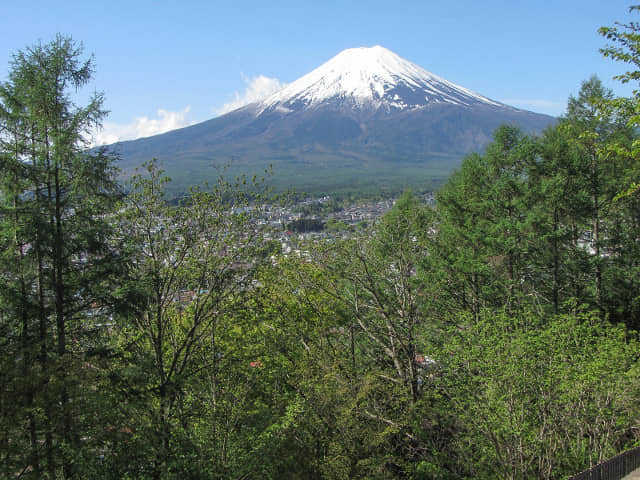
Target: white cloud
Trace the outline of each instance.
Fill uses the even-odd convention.
[[[541,99],[503,99],[499,102],[522,109],[529,110],[554,116],[558,116],[564,113],[566,106],[566,102],[558,102]]]
[[[162,109],[157,109],[157,118],[150,118],[145,116],[136,118],[134,121],[128,124],[118,124],[110,122],[105,122],[100,130],[93,133],[92,144],[94,146],[106,145],[121,141],[130,140],[160,134],[172,130],[184,127],[195,123],[187,119],[187,115],[192,108],[188,106],[182,111],[174,112]]]
[[[267,97],[285,87],[287,85],[274,78],[270,78],[262,75],[249,79],[243,75],[243,79],[247,86],[244,93],[234,92],[235,99],[223,105],[222,107],[213,109],[216,114],[221,115],[229,112],[251,103],[262,100]]]

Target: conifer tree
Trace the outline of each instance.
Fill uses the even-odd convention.
[[[91,81],[93,58],[83,59],[83,48],[70,38],[59,35],[52,42],[29,47],[14,55],[7,81],[0,92],[3,133],[0,198],[3,204],[1,215],[5,228],[2,245],[5,271],[2,281],[3,326],[21,339],[20,344],[10,346],[21,352],[14,360],[32,370],[25,378],[31,381],[24,392],[29,428],[27,454],[9,459],[9,463],[16,471],[27,468],[46,478],[70,478],[78,475],[80,440],[83,431],[81,406],[87,399],[86,395],[74,388],[80,354],[89,344],[85,336],[92,304],[99,300],[96,288],[103,284],[105,271],[109,269],[108,230],[106,218],[117,193],[111,159],[103,150],[91,154],[87,150],[87,137],[90,130],[99,124],[104,115],[101,95],[94,94],[84,106],[75,105],[70,95]],[[17,430],[10,435],[15,438],[22,437]]]

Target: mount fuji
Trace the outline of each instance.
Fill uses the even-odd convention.
[[[439,77],[379,46],[368,48],[354,48],[343,51],[315,70],[293,82],[264,100],[201,123],[160,135],[112,145],[125,172],[155,156],[174,181],[174,188],[178,190],[215,176],[214,164],[226,164],[232,159],[232,171],[250,174],[261,172],[269,165],[273,165],[275,187],[293,187],[310,191],[333,191],[366,186],[373,189],[397,189],[405,186],[418,187],[441,180],[470,152],[482,150],[490,140],[493,130],[503,123],[515,124],[528,133],[537,133],[556,121],[553,117],[517,109],[482,96]]]

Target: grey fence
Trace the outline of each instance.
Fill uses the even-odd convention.
[[[622,478],[640,467],[640,447],[627,451],[588,470],[580,473],[569,478],[568,480],[618,480]]]

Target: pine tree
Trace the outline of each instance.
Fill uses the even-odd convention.
[[[30,455],[11,459],[15,469],[28,468],[50,478],[70,478],[78,475],[79,453],[83,428],[81,406],[88,397],[76,388],[75,370],[83,352],[90,343],[86,336],[91,308],[103,293],[99,291],[111,263],[107,243],[109,235],[107,216],[115,200],[117,191],[111,159],[105,151],[87,152],[87,134],[104,118],[101,95],[94,94],[85,107],[73,104],[71,94],[87,84],[93,72],[93,58],[84,61],[82,48],[70,38],[58,35],[54,41],[30,47],[14,55],[7,81],[0,92],[4,135],[2,149],[3,163],[0,170],[3,223],[9,227],[2,246],[7,269],[2,281],[3,304],[6,308],[3,324],[21,335],[21,363],[34,370],[25,379],[35,382],[25,390],[29,429]],[[34,443],[44,443],[44,449],[36,448]],[[36,417],[33,411],[44,412]]]

